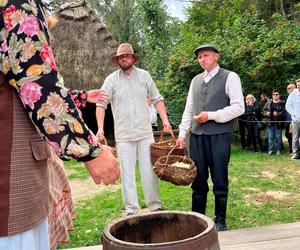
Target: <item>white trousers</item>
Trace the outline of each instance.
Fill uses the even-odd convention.
[[[141,179],[144,195],[146,202],[147,206],[150,211],[156,209],[161,208],[161,203],[159,189],[159,184],[158,179],[152,167],[150,156],[150,145],[154,140],[152,136],[151,138],[143,139],[138,141],[130,142],[123,142],[117,143],[117,151],[119,162],[121,166],[122,178],[122,189],[123,203],[127,212],[133,213],[137,213],[139,208],[136,180],[136,162],[138,157],[139,166],[141,175]]]
[[[300,121],[292,121],[292,126],[293,130],[292,135],[292,147],[293,153],[298,153],[299,155],[300,151],[299,146],[300,128]]]
[[[34,228],[25,232],[10,236],[0,237],[0,249],[7,250],[48,250],[50,249],[48,232],[48,220],[46,219],[41,223]]]

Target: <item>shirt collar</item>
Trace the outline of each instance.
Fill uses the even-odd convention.
[[[208,73],[205,69],[204,76],[204,77],[211,76],[209,77],[214,77],[218,72],[220,68],[218,64],[214,69],[209,72]]]
[[[129,75],[127,75],[121,70],[123,69],[119,69],[119,74],[126,77],[129,77],[134,74],[135,70],[136,72],[136,68],[133,64],[133,68]]]

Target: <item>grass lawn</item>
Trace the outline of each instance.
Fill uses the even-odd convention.
[[[229,229],[245,228],[300,221],[300,161],[291,161],[289,155],[285,154],[278,156],[273,155],[269,156],[265,154],[242,151],[236,147],[233,147],[229,169],[230,183],[229,199],[227,217],[227,225]],[[100,240],[100,236],[106,224],[122,215],[123,208],[120,188],[112,188],[112,190],[105,191],[91,198],[76,202],[76,218],[74,222],[75,230],[70,233],[70,243],[64,245],[60,245],[60,248],[68,248],[97,245],[101,244]],[[163,204],[165,210],[172,210],[191,211],[191,190],[190,186],[185,187],[181,186],[176,186],[166,182],[161,181],[160,185],[161,189],[161,197]],[[88,181],[88,173],[81,165],[72,161],[65,164],[70,180],[76,180]],[[207,214],[210,218],[214,218],[214,206],[213,195],[210,189],[208,199]],[[143,196],[139,175],[137,179],[140,203],[141,207],[145,207],[145,202]]]

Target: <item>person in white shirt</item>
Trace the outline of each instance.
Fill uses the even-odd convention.
[[[114,121],[114,125],[118,159],[121,167],[123,201],[125,208],[125,216],[137,214],[139,210],[139,205],[136,181],[136,163],[138,159],[144,194],[147,206],[150,211],[156,211],[162,208],[159,189],[159,182],[152,166],[150,154],[150,145],[154,142],[154,138],[150,120],[150,115],[148,109],[147,100],[154,104],[161,118],[164,131],[169,132],[171,128],[166,111],[163,97],[160,94],[151,76],[147,71],[137,67],[134,65],[140,57],[135,54],[131,44],[127,43],[123,43],[118,46],[117,52],[112,58],[112,62],[120,68],[107,76],[101,88],[104,92],[108,94],[108,99],[101,104],[97,103],[96,115],[98,127],[97,137],[101,140],[105,137],[103,127],[105,113],[108,103],[111,104]]]
[[[234,128],[234,119],[243,114],[245,107],[240,78],[236,73],[220,68],[218,64],[219,54],[219,50],[213,45],[206,44],[199,47],[194,51],[198,59],[200,65],[204,70],[204,72],[194,77],[191,83],[181,123],[179,127],[180,130],[177,144],[183,147],[186,134],[191,128],[190,145],[190,154],[196,165],[198,170],[197,175],[192,185],[193,192],[192,197],[192,211],[205,214],[207,199],[209,170],[213,184],[213,190],[215,198],[215,222],[218,231],[223,231],[227,229],[226,222],[226,214],[228,194],[228,166],[230,158],[231,140],[231,133]]]
[[[292,153],[292,132],[290,128],[291,127],[291,123],[292,119],[290,114],[287,112],[285,112],[285,136],[288,141],[289,149],[289,153]],[[297,86],[293,83],[287,85],[287,93],[288,95],[293,92],[296,87]]]
[[[300,79],[298,79],[297,81],[296,79],[296,84],[297,88],[291,93],[290,93],[286,102],[286,109],[291,116],[292,120],[293,135],[292,144],[293,156],[290,158],[293,160],[299,160],[300,158],[299,138],[300,136]]]
[[[157,110],[154,105],[150,100],[148,100],[148,104],[150,119],[151,124],[152,128],[153,131],[157,131],[158,130],[157,117],[157,112],[158,114]]]

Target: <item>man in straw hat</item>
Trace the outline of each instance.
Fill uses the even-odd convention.
[[[152,78],[148,72],[133,65],[140,59],[138,55],[134,53],[132,46],[128,43],[123,43],[118,47],[117,52],[112,58],[112,62],[118,65],[121,68],[109,75],[105,80],[101,90],[104,90],[109,96],[107,101],[103,104],[97,105],[96,113],[98,128],[97,135],[101,141],[104,137],[103,124],[106,106],[110,101],[114,118],[115,135],[117,146],[117,152],[122,171],[122,182],[123,200],[126,215],[132,215],[137,213],[139,209],[135,172],[136,161],[138,157],[144,193],[147,205],[150,211],[161,210],[161,204],[158,180],[152,168],[150,157],[150,144],[154,141],[147,103],[148,99],[154,104],[161,118],[163,125],[165,131],[170,131],[171,127],[166,113],[163,98],[160,94]]]
[[[233,130],[234,126],[234,119],[244,113],[244,100],[242,91],[240,78],[236,73],[220,68],[218,64],[219,54],[219,50],[213,45],[206,44],[199,47],[194,51],[200,65],[204,70],[204,72],[194,77],[191,83],[181,124],[179,125],[180,131],[177,142],[180,146],[184,146],[184,139],[188,130],[191,128],[190,147],[191,158],[195,161],[198,171],[197,175],[192,185],[193,192],[192,197],[192,210],[204,214],[206,210],[207,194],[209,189],[207,181],[210,172],[213,184],[213,190],[215,198],[215,219],[217,230],[222,231],[226,230],[226,215],[228,191],[228,165],[230,157],[230,134]]]

